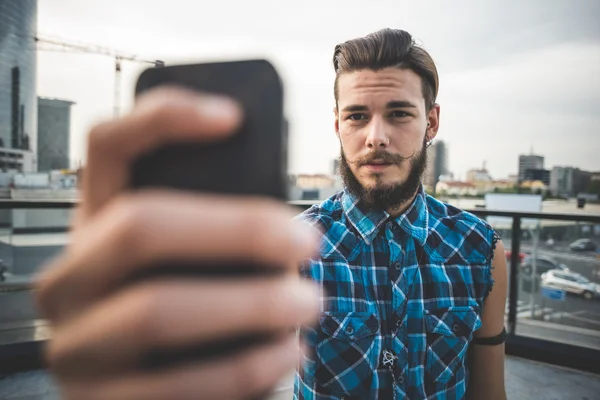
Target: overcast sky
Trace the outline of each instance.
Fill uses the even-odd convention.
[[[535,153],[545,155],[545,168],[564,164],[600,172],[600,0],[405,1],[401,0],[286,1],[280,0],[228,1],[168,0],[39,0],[38,33],[70,40],[110,47],[148,59],[163,59],[168,63],[264,57],[273,62],[283,77],[286,90],[286,109],[291,125],[289,170],[293,173],[329,173],[340,149],[333,130],[332,51],[337,43],[386,27],[407,29],[432,55],[440,73],[441,126],[438,138],[448,142],[450,170],[463,179],[467,169],[481,166],[485,160],[493,177],[502,178],[517,171],[518,154],[528,154],[532,145]],[[104,56],[42,51],[38,57],[38,92],[40,96],[68,99],[77,103],[72,110],[72,155],[74,160],[83,158],[87,132],[94,123],[112,115],[114,91],[114,60]],[[121,94],[124,111],[131,106],[135,81],[144,64],[124,63]]]

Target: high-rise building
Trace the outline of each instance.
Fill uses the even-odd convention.
[[[38,98],[38,171],[45,171],[70,168],[70,158],[69,154],[70,144],[70,112],[73,102],[56,99]]]
[[[592,173],[587,171],[583,171],[577,168],[569,167],[554,167],[551,172],[551,176],[550,189],[553,195],[560,196],[573,197],[581,193],[585,193],[592,178]]]
[[[529,155],[519,155],[519,165],[518,174],[519,182],[522,182],[526,180],[526,176],[525,175],[527,170],[540,170],[544,169],[544,158],[545,157],[531,154]]]
[[[557,167],[552,168],[551,175],[551,180],[550,187],[551,193],[555,196],[566,196],[568,197],[573,196],[573,168],[569,167]]]
[[[448,161],[446,144],[442,141],[437,141],[427,149],[427,164],[423,178],[423,185],[430,190],[435,188],[440,177],[448,173],[447,165]]]
[[[22,154],[21,160],[32,159],[30,163],[19,161],[17,168],[26,171],[35,170],[35,163],[31,154],[24,154],[30,151],[35,155],[37,138],[36,59],[35,39],[37,28],[37,0],[0,0],[0,147],[4,153]]]

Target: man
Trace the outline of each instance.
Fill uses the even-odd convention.
[[[233,133],[243,119],[239,106],[228,99],[171,88],[158,88],[142,96],[131,114],[95,127],[89,134],[87,163],[83,173],[80,204],[75,215],[69,245],[39,278],[37,302],[43,316],[52,323],[53,338],[46,350],[47,359],[65,399],[109,400],[198,399],[245,399],[264,393],[298,364],[298,346],[294,326],[311,326],[317,316],[320,302],[314,285],[291,276],[307,258],[314,258],[320,238],[304,224],[296,225],[291,220],[293,212],[284,206],[267,201],[180,193],[167,190],[132,193],[124,192],[129,176],[129,165],[139,155],[167,142],[220,140]],[[233,258],[277,265],[291,273],[251,281],[188,279],[172,279],[124,286],[126,279],[157,260],[229,260]],[[240,335],[249,332],[269,333],[281,339],[225,358],[166,367],[158,371],[142,369],[144,356],[152,349],[175,349]],[[497,393],[497,368],[502,355],[492,350],[473,353],[477,367],[477,388],[487,387],[490,393]],[[494,290],[487,298],[480,331],[489,337],[496,327],[489,323],[490,301],[502,287],[502,267],[499,263],[494,273],[499,290]],[[360,346],[366,327],[372,326],[370,320],[350,334]],[[373,380],[362,373],[355,378],[359,384]],[[324,238],[329,238],[336,228],[332,225]],[[365,278],[369,278],[369,267],[364,264]],[[498,360],[490,363],[481,361],[491,357]],[[375,317],[377,324],[386,320]]]
[[[297,374],[295,391],[297,399],[505,399],[503,329],[506,294],[506,266],[503,246],[489,225],[472,215],[440,202],[424,193],[420,180],[426,164],[427,148],[438,132],[440,108],[435,102],[438,89],[438,76],[434,62],[428,53],[416,45],[408,32],[387,29],[337,45],[333,58],[335,73],[335,130],[341,146],[341,172],[345,186],[344,191],[305,212],[301,217],[324,232],[320,257],[312,259],[302,270],[303,275],[319,284],[322,294],[320,325],[304,328],[301,333],[307,349]]]

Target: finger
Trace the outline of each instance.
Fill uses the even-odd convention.
[[[242,120],[242,113],[238,104],[227,98],[197,93],[179,88],[161,87],[149,91],[141,96],[134,111],[122,119],[99,125],[89,133],[87,163],[83,171],[81,201],[81,206],[77,220],[79,223],[99,210],[116,192],[120,191],[128,184],[130,164],[135,158],[163,144],[185,141],[209,141],[222,139],[233,133]]]
[[[48,359],[54,370],[61,374],[118,374],[139,365],[144,356],[152,350],[170,351],[202,345],[206,343],[232,339],[247,334],[288,332],[298,326],[312,323],[319,313],[319,300],[316,288],[313,284],[290,277],[255,280],[199,282],[174,280],[141,284],[128,291],[114,296],[95,305],[87,312],[56,329],[53,340],[48,346]]]
[[[293,335],[280,342],[258,347],[227,359],[205,364],[188,366],[160,373],[149,373],[122,377],[94,384],[89,382],[64,383],[66,399],[109,400],[152,400],[157,399],[190,400],[201,399],[205,400],[222,399],[234,400],[247,399],[269,391],[298,364],[298,342],[296,336]]]
[[[39,280],[38,304],[45,316],[54,320],[75,315],[93,301],[112,290],[131,276],[162,262],[187,261],[190,268],[202,268],[206,263],[192,264],[188,261],[240,261],[272,266],[283,270],[313,256],[318,249],[319,238],[313,227],[292,220],[294,213],[289,206],[272,201],[255,199],[235,199],[212,196],[200,196],[182,193],[154,192],[143,195],[133,195],[107,208],[84,229],[74,235],[71,244],[64,253],[47,268]]]

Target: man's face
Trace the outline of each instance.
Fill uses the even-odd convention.
[[[439,106],[435,106],[427,113],[421,85],[421,78],[411,70],[404,70],[396,68],[387,68],[379,71],[365,70],[340,75],[338,82],[338,106],[335,110],[336,117],[335,126],[342,150],[342,171],[347,187],[365,200],[370,207],[394,208],[412,197],[418,187],[425,164],[425,142],[434,138],[437,133],[439,117]]]

